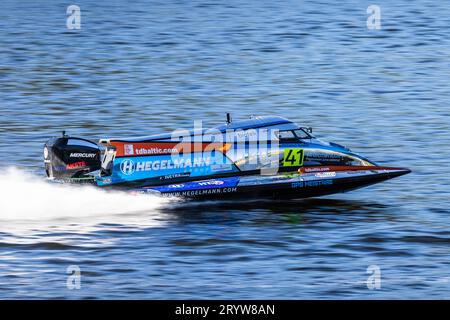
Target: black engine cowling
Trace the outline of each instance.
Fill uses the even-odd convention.
[[[63,134],[62,137],[51,138],[44,146],[44,160],[46,173],[48,177],[58,179],[81,178],[93,171],[99,170],[101,167],[101,148],[95,143],[85,139],[67,136]]]

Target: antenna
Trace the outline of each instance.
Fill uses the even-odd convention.
[[[226,120],[227,124],[230,124],[232,121],[230,113],[226,113]]]

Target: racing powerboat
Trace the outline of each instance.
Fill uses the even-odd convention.
[[[195,199],[227,199],[241,198],[294,199],[327,195],[357,189],[409,173],[410,169],[380,166],[353,152],[345,146],[317,139],[310,128],[302,127],[293,122],[279,116],[263,116],[232,122],[228,113],[226,123],[210,129],[204,129],[198,126],[191,130],[176,129],[173,133],[130,138],[104,138],[97,142],[64,134],[47,141],[44,147],[44,159],[46,175],[53,181],[75,183],[89,183],[102,188],[128,190],[139,193],[147,193]]]

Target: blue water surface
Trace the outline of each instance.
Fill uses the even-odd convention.
[[[2,0],[0,16],[0,165],[16,170],[1,175],[0,246],[0,298],[35,298],[266,299],[349,299],[450,298],[450,106],[449,76],[450,72],[450,7],[446,1],[376,0],[381,10],[381,29],[367,29],[367,9],[374,1],[120,1],[75,0],[81,11],[81,29],[67,30],[67,1]],[[318,137],[345,145],[379,164],[412,168],[412,174],[351,193],[302,201],[215,202],[199,203],[160,202],[156,198],[151,209],[139,206],[133,198],[99,198],[95,192],[48,189],[43,181],[28,183],[22,174],[43,178],[42,147],[45,140],[63,130],[88,138],[153,134],[193,125],[193,120],[203,120],[205,126],[223,123],[227,111],[236,119],[257,115],[281,115],[313,129]],[[81,288],[72,290],[67,285],[67,267],[77,265],[81,271]],[[381,269],[381,289],[369,290],[367,268],[373,264]]]

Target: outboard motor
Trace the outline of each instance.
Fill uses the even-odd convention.
[[[51,138],[44,146],[44,160],[46,173],[48,177],[58,179],[83,178],[89,173],[101,169],[101,148],[95,143],[85,139],[67,136],[64,131],[62,137]]]

